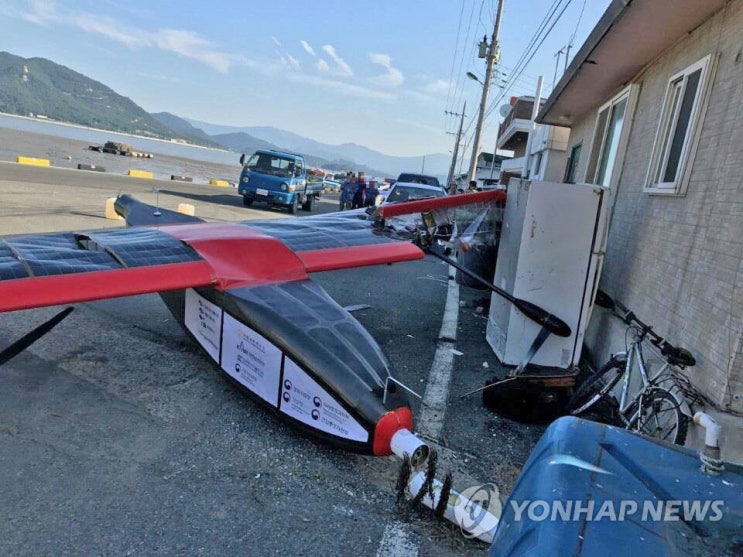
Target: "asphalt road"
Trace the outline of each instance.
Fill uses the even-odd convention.
[[[394,489],[398,460],[348,454],[314,441],[284,424],[230,386],[177,325],[158,296],[150,295],[82,304],[59,326],[0,370],[0,555],[483,555],[487,548],[480,542],[464,539],[456,526],[437,523],[429,511],[396,504]],[[234,189],[0,163],[0,235],[122,226],[120,222],[103,219],[104,201],[120,192],[172,209],[182,202],[195,204],[197,215],[211,221],[287,217],[284,213],[244,207]],[[448,267],[436,259],[426,261],[319,274],[312,277],[342,305],[369,304],[371,308],[355,314],[384,349],[398,378],[422,394],[433,359],[446,296]],[[454,377],[441,446],[443,471],[452,469],[457,488],[489,480],[507,492],[543,427],[517,424],[486,412],[477,396],[462,400],[456,395],[483,384],[498,367],[494,356],[484,340],[485,320],[476,310],[480,292],[462,288]],[[60,309],[48,308],[0,315],[0,348],[7,345]],[[337,209],[337,198],[329,196],[316,205],[318,213]]]

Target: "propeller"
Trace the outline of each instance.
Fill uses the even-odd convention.
[[[42,337],[47,333],[65,318],[73,311],[74,307],[67,307],[56,315],[21,338],[0,352],[0,365],[7,363],[11,359],[26,349]]]
[[[478,275],[452,259],[429,248],[425,251],[451,265],[463,273],[484,285],[497,294],[510,302],[526,316],[540,325],[551,333],[561,337],[569,337],[571,334],[571,329],[569,325],[557,317],[533,303],[517,298]]]

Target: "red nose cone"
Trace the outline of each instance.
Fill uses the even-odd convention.
[[[413,416],[411,410],[407,407],[402,407],[388,412],[381,417],[375,428],[373,442],[373,453],[377,456],[386,456],[392,454],[391,445],[391,441],[394,434],[401,429],[406,429],[413,432]]]

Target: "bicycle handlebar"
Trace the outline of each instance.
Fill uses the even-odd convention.
[[[696,361],[692,354],[687,350],[683,348],[674,346],[654,331],[651,327],[643,322],[631,311],[617,300],[613,300],[615,308],[619,309],[621,314],[615,311],[613,313],[627,325],[639,328],[641,339],[649,335],[651,343],[659,349],[663,357],[667,360],[669,364],[681,367],[690,367],[695,365]]]

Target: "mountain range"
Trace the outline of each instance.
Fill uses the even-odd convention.
[[[24,58],[0,51],[0,112],[27,116],[40,115],[56,120],[107,130],[164,139],[178,138],[197,145],[226,148],[239,152],[251,153],[257,149],[274,149],[302,153],[308,164],[332,170],[363,170],[369,175],[397,176],[400,172],[419,172],[424,165],[426,173],[442,177],[446,175],[450,162],[449,154],[433,154],[417,157],[399,157],[386,155],[354,143],[335,145],[322,143],[285,130],[269,127],[243,127],[218,125],[178,116],[167,112],[148,113],[129,98],[120,95],[105,85],[73,70],[43,58]]]

